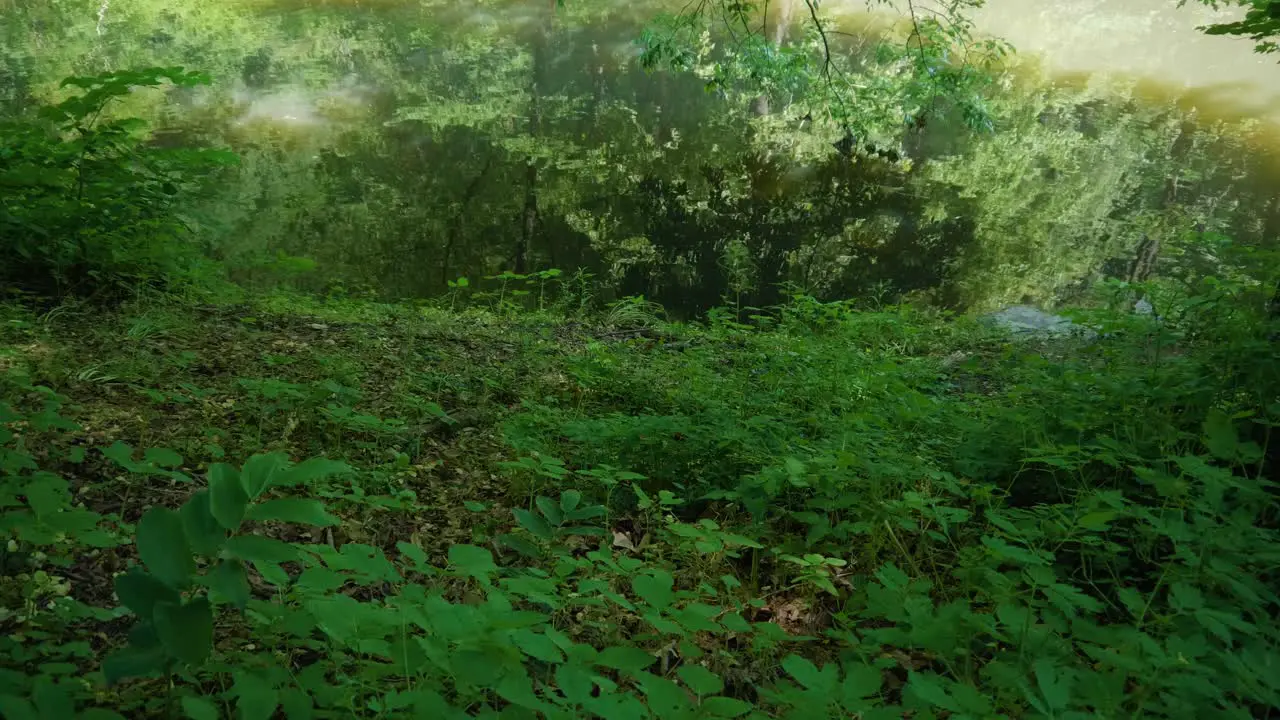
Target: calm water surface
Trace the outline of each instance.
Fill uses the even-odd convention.
[[[224,234],[292,253],[308,254],[305,237],[334,248],[321,263],[367,271],[372,281],[414,292],[437,291],[449,276],[504,267],[511,236],[519,232],[519,203],[484,205],[483,192],[516,197],[528,181],[522,171],[505,177],[466,144],[428,146],[395,123],[423,101],[421,77],[442,67],[442,35],[473,38],[480,47],[502,36],[533,48],[535,35],[554,25],[556,40],[538,60],[558,75],[550,85],[604,108],[615,100],[636,109],[636,123],[664,139],[711,123],[709,105],[696,80],[648,76],[634,66],[636,33],[662,4],[569,0],[572,19],[554,14],[554,0],[447,3],[431,7],[417,0],[208,0],[179,3],[157,0],[0,0],[0,110],[13,110],[36,98],[48,98],[61,77],[133,66],[178,64],[211,72],[215,86],[163,100],[139,98],[137,112],[158,118],[184,137],[229,144],[246,155],[244,188],[215,221]],[[1271,57],[1255,56],[1249,40],[1204,36],[1195,26],[1232,16],[1193,3],[1179,9],[1172,0],[990,0],[975,17],[979,31],[1006,38],[1023,56],[1049,70],[1049,82],[1104,88],[1113,84],[1157,107],[1174,102],[1197,110],[1202,118],[1280,120],[1280,69]],[[547,241],[538,262],[567,266],[602,262],[572,219],[543,217],[545,237],[579,237],[579,241]],[[522,105],[501,106],[528,86],[495,76],[493,96],[459,99],[509,115],[514,136],[525,121]],[[724,269],[721,260],[696,251],[685,254],[684,281]],[[864,2],[832,0],[823,6],[852,27],[866,27]],[[495,63],[456,63],[460,86],[483,86],[484,72],[501,72]],[[495,238],[492,248],[464,252],[456,239],[467,233]],[[417,232],[430,239],[420,257],[407,258],[399,250]],[[411,202],[378,199],[395,191],[432,199],[417,216]],[[579,142],[606,142],[591,123],[585,111]],[[661,288],[630,273],[628,290],[658,292]],[[353,208],[346,215],[316,220],[317,208]],[[901,274],[912,265],[933,261],[904,257]],[[792,19],[800,20],[798,0],[790,0]],[[712,283],[706,294],[716,298],[724,287]],[[553,194],[544,173],[540,193]],[[701,172],[692,157],[689,173]],[[782,263],[781,255],[761,262]]]

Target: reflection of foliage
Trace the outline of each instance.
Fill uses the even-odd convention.
[[[1005,93],[996,109],[1002,121],[1001,131],[975,140],[964,154],[934,161],[925,168],[929,184],[925,194],[950,206],[949,214],[963,214],[974,222],[975,241],[954,259],[952,299],[963,305],[1000,305],[1027,300],[1057,302],[1099,270],[1108,258],[1127,255],[1144,236],[1174,242],[1196,223],[1221,228],[1235,223],[1241,237],[1258,237],[1243,228],[1256,220],[1235,211],[1246,190],[1238,181],[1252,174],[1245,146],[1251,127],[1206,123],[1195,129],[1182,112],[1123,101],[1132,88],[1110,87],[1103,96],[1095,90]]]
[[[966,11],[981,5],[981,0],[951,0],[927,5],[906,0],[903,29],[890,31],[883,40],[850,53],[841,33],[813,0],[783,0],[779,18],[803,16],[803,35],[791,43],[781,43],[782,31],[769,38],[767,4],[706,0],[677,15],[663,15],[645,32],[645,63],[650,67],[665,65],[692,72],[706,82],[708,89],[724,95],[745,97],[761,93],[782,101],[794,120],[803,117],[812,131],[843,132],[853,140],[896,144],[907,131],[941,120],[976,129],[992,128],[983,93],[990,81],[989,63],[1002,57],[1008,49],[998,42],[974,39]],[[893,0],[878,0],[873,4],[896,8]],[[753,21],[763,11],[766,24]]]
[[[421,81],[425,102],[420,105],[399,107],[395,113],[398,121],[417,121],[434,130],[456,127],[488,129],[495,124],[508,125],[525,111],[528,102],[527,75],[531,68],[531,58],[523,49],[481,38],[467,38],[438,54],[437,62]],[[436,84],[429,84],[433,77],[440,79]]]
[[[1124,94],[1045,89],[1034,73],[992,65],[1004,48],[976,44],[964,16],[972,1],[898,3],[903,22],[874,25],[862,18],[812,12],[804,0],[772,1],[768,22],[735,20],[724,3],[706,2],[703,14],[651,23],[654,5],[613,8],[579,2],[508,7],[495,3],[320,3],[300,8],[286,0],[175,6],[144,0],[111,8],[100,37],[93,25],[97,2],[59,0],[24,4],[0,26],[9,53],[0,55],[0,75],[21,79],[4,97],[57,99],[52,74],[85,65],[167,63],[195,58],[219,80],[212,89],[130,96],[119,107],[157,121],[163,144],[230,144],[244,159],[236,180],[183,210],[239,281],[277,282],[277,254],[315,259],[316,272],[292,275],[292,283],[318,290],[332,280],[397,296],[444,293],[449,280],[524,268],[582,267],[610,281],[621,294],[642,294],[690,311],[705,308],[732,291],[723,252],[729,239],[740,238],[757,272],[744,304],[776,301],[778,283],[790,281],[828,297],[857,295],[887,281],[898,291],[942,289],[932,296],[963,304],[995,304],[1027,295],[1052,302],[1145,236],[1173,237],[1199,221],[1252,244],[1272,233],[1274,204],[1257,174],[1262,163],[1236,140],[1242,129],[1212,126],[1157,102],[1131,102]],[[289,124],[263,108],[279,97],[297,98],[314,122]],[[53,26],[69,26],[66,45],[51,43]],[[648,22],[648,55],[633,43]]]

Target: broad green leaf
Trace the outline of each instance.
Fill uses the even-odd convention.
[[[984,684],[981,688],[965,683],[957,683],[950,688],[950,693],[958,705],[963,709],[963,713],[976,717],[984,718],[992,716],[993,699],[989,691],[989,687]]]
[[[307,485],[331,476],[354,472],[350,466],[344,463],[321,457],[315,457],[304,461],[278,474],[271,484],[283,487]]]
[[[163,649],[152,618],[140,620],[129,630],[128,637],[129,646],[139,649]]]
[[[690,700],[686,691],[670,680],[647,673],[637,673],[637,683],[646,696],[648,706],[656,718],[683,717],[690,707]]]
[[[741,535],[730,533],[719,533],[718,540],[723,541],[726,545],[760,549],[765,546],[753,539]]]
[[[962,712],[963,708],[950,695],[943,686],[945,680],[931,673],[926,674],[909,671],[906,689],[921,700],[934,706],[954,712]]]
[[[533,689],[532,682],[525,672],[518,671],[509,672],[502,677],[495,689],[498,696],[516,706],[530,710],[545,717],[550,707],[537,697]]]
[[[654,504],[653,501],[640,487],[633,485],[632,488],[637,500],[637,507],[642,510],[646,510],[652,508]]]
[[[701,713],[707,716],[719,718],[734,718],[750,712],[753,706],[749,703],[740,699],[719,696],[704,698],[700,705]]]
[[[674,600],[674,581],[671,575],[661,570],[654,570],[650,574],[638,575],[632,579],[632,590],[650,606],[660,610],[670,606]]]
[[[411,564],[411,568],[416,571],[427,574],[434,574],[435,570],[430,564],[427,556],[424,550],[420,546],[401,541],[395,545],[401,554],[402,558],[407,559]]]
[[[436,691],[429,688],[419,687],[413,690],[401,692],[402,701],[407,701],[414,711],[412,717],[427,720],[465,720],[465,716],[460,716],[454,706]],[[282,707],[288,720],[310,720],[310,714],[301,719],[290,713],[290,707],[282,697]],[[303,698],[310,699],[305,694],[299,693]]]
[[[716,632],[720,630],[720,626],[715,620],[721,611],[721,607],[700,603],[691,603],[673,614],[675,619],[688,630],[699,631]]]
[[[596,664],[618,670],[627,673],[636,673],[643,670],[653,664],[656,660],[655,656],[639,648],[628,646],[615,646],[606,648],[599,653],[595,660]]]
[[[213,632],[213,618],[212,609],[207,598],[201,597],[181,605],[161,602],[155,606],[154,617],[156,630],[164,647],[171,655],[192,666],[199,666],[208,658],[212,650]]]
[[[153,507],[143,515],[137,526],[136,540],[139,557],[147,568],[157,579],[175,589],[186,589],[196,568],[179,513],[162,507]]]
[[[542,632],[560,648],[567,652],[573,650],[575,651],[583,647],[573,642],[569,636],[549,625],[542,628]],[[594,654],[594,649],[589,650]]]
[[[184,696],[181,701],[184,713],[191,720],[219,720],[220,714],[215,704],[206,698],[190,696]]]
[[[131,645],[111,653],[103,660],[102,669],[107,683],[111,685],[128,678],[148,676],[165,668],[169,661],[162,647],[158,645],[148,648],[136,648]]]
[[[835,666],[831,665],[826,666],[820,670],[809,660],[793,653],[782,660],[782,668],[806,689],[822,692],[827,695],[833,695],[838,677]]]
[[[288,465],[288,458],[284,453],[274,452],[254,455],[245,462],[240,473],[241,486],[250,500],[256,499],[271,486],[273,480],[278,472]]]
[[[551,639],[544,635],[528,629],[514,630],[511,637],[514,643],[524,654],[544,662],[553,663],[559,663],[564,661],[564,655]]]
[[[785,468],[788,480],[790,484],[796,487],[808,487],[808,482],[806,476],[807,469],[804,463],[798,459],[793,457],[789,457],[785,459]]]
[[[1034,665],[1034,671],[1040,691],[1049,708],[1053,711],[1063,710],[1067,707],[1070,699],[1070,683],[1068,678],[1061,674],[1053,662],[1046,658],[1038,658]]]
[[[139,465],[133,458],[134,449],[129,445],[122,441],[117,440],[111,446],[104,448],[99,448],[103,455],[130,472],[139,472],[141,469]]]
[[[1082,516],[1077,520],[1077,524],[1087,530],[1096,531],[1106,530],[1109,522],[1115,519],[1120,514],[1116,511],[1095,511]]]
[[[209,586],[224,601],[240,609],[244,609],[250,598],[251,591],[245,567],[241,560],[233,558],[222,558],[208,577]]]
[[[564,516],[559,506],[549,498],[544,496],[540,496],[535,499],[536,505],[550,524],[556,526],[563,524],[564,520]]]
[[[135,566],[114,579],[114,589],[121,603],[139,617],[144,619],[151,619],[156,603],[177,603],[181,598],[176,590]]]
[[[1203,443],[1216,458],[1223,460],[1234,460],[1239,448],[1239,436],[1231,418],[1220,410],[1216,408],[1210,411],[1203,424]]]
[[[482,583],[487,583],[490,575],[496,573],[498,569],[494,562],[492,554],[488,549],[466,544],[452,545],[448,551],[448,562],[464,574],[475,578]]]
[[[249,671],[237,671],[234,675],[234,682],[231,693],[237,697],[237,705],[239,720],[271,720],[279,703],[279,695],[275,687],[260,675]]]
[[[44,720],[29,700],[11,694],[0,694],[0,716],[8,720]]]
[[[315,703],[310,693],[295,687],[285,687],[278,690],[278,702],[281,712],[286,720],[313,720],[316,714],[315,709]],[[443,715],[437,715],[434,717],[443,717]]]
[[[496,540],[499,544],[512,550],[528,558],[537,559],[542,557],[543,552],[539,547],[522,536],[509,533],[505,533],[498,536]]]
[[[183,462],[183,457],[173,450],[168,448],[150,448],[144,451],[144,461],[161,467],[170,468],[176,468],[181,466]]]
[[[586,703],[586,707],[595,715],[608,720],[645,720],[662,717],[648,710],[639,699],[630,694],[602,692],[600,696]]]
[[[522,508],[514,508],[513,514],[519,524],[537,538],[545,540],[550,540],[553,536],[551,528],[541,516]]]
[[[492,653],[476,649],[461,649],[450,656],[449,665],[456,681],[465,687],[477,689],[490,690],[501,678],[505,670],[501,659]]]
[[[1013,545],[1000,538],[992,536],[982,536],[981,543],[996,557],[1027,565],[1043,565],[1047,564],[1045,559],[1039,553],[1017,546]]]
[[[1047,587],[1053,585],[1057,582],[1057,575],[1053,568],[1038,565],[1036,566],[1030,566],[1024,569],[1024,577],[1027,583],[1034,587]]]
[[[887,563],[875,572],[875,576],[880,583],[887,589],[895,591],[905,590],[910,582],[910,578],[899,568],[893,563]]]
[[[592,698],[595,685],[592,674],[588,668],[575,663],[569,663],[557,666],[555,672],[556,684],[570,702],[579,705],[588,703]]]
[[[32,697],[40,718],[71,718],[74,714],[75,702],[67,687],[62,684],[53,682],[48,676],[38,676],[33,683]]]
[[[579,506],[573,512],[568,515],[567,519],[573,521],[581,521],[605,517],[607,514],[607,509],[601,505],[589,505],[587,506]]]
[[[317,593],[327,594],[333,592],[347,583],[349,579],[347,575],[322,567],[308,567],[297,577],[297,585],[299,589]]]
[[[1204,604],[1203,594],[1195,587],[1183,582],[1174,582],[1170,588],[1170,598],[1173,608],[1181,612],[1192,611],[1201,608]]]
[[[567,515],[573,512],[580,504],[582,497],[581,492],[576,490],[567,490],[561,493],[560,502],[560,509]]]
[[[699,696],[707,696],[714,695],[722,691],[724,687],[723,680],[716,674],[701,665],[695,664],[683,664],[677,670],[677,674],[681,681]]]
[[[1075,586],[1060,583],[1056,583],[1042,589],[1047,599],[1057,608],[1069,616],[1074,617],[1079,609],[1089,612],[1100,612],[1104,607],[1099,601],[1088,595]]]
[[[53,517],[67,509],[70,504],[69,485],[63,478],[47,473],[39,473],[21,492],[26,496],[27,504],[36,515],[49,523]]]
[[[1124,587],[1117,590],[1117,596],[1129,611],[1135,618],[1141,617],[1145,612],[1147,608],[1147,601],[1136,588],[1129,587]]]
[[[200,491],[191,496],[179,510],[188,542],[195,553],[208,557],[216,555],[226,540],[226,531],[212,513],[212,504],[210,491]]]
[[[258,562],[279,563],[295,561],[299,557],[297,549],[291,545],[276,539],[257,535],[238,535],[230,538],[227,542],[227,549],[233,556],[249,562]]]
[[[238,472],[232,467],[224,463],[216,463],[210,466],[208,474],[211,513],[220,525],[227,530],[233,531],[237,529],[242,521],[250,500],[241,483]]]
[[[328,513],[324,503],[313,499],[289,498],[278,498],[250,506],[247,515],[249,519],[261,521],[277,521],[316,526],[332,526],[340,524],[339,520]]]
[[[855,701],[867,698],[880,692],[883,681],[882,673],[879,669],[872,666],[860,664],[852,664],[845,667],[845,678],[841,687],[841,692],[846,709]]]
[[[1192,613],[1199,624],[1228,646],[1235,645],[1235,639],[1230,630],[1234,629],[1245,635],[1252,635],[1257,634],[1252,624],[1244,622],[1235,613],[1216,611],[1206,608],[1202,608]]]
[[[361,641],[361,625],[368,612],[359,602],[342,593],[333,593],[328,596],[310,599],[305,604],[306,609],[315,619],[316,626],[336,642],[351,647],[357,647]]]

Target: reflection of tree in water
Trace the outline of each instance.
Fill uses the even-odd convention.
[[[439,294],[453,277],[581,265],[616,283],[614,293],[642,293],[685,311],[707,308],[731,292],[725,252],[746,248],[756,289],[743,302],[770,303],[788,280],[826,297],[863,295],[887,283],[898,293],[924,291],[946,304],[979,304],[1028,295],[1047,301],[1097,272],[1107,258],[1121,258],[1117,273],[1124,277],[1144,235],[1166,244],[1194,220],[1249,242],[1275,233],[1274,183],[1252,183],[1259,161],[1232,130],[1182,122],[1180,113],[1078,88],[1050,91],[1028,81],[989,97],[995,133],[961,132],[957,109],[938,102],[931,113],[896,119],[904,136],[890,139],[823,126],[793,104],[787,92],[708,91],[701,77],[640,69],[631,43],[647,10],[568,3],[552,17],[549,2],[494,13],[445,3],[215,3],[202,10],[150,1],[111,5],[104,38],[95,35],[97,1],[31,4],[0,20],[0,42],[34,51],[0,55],[0,111],[51,93],[52,81],[91,63],[199,65],[225,81],[205,98],[171,97],[168,107],[142,108],[164,118],[157,143],[229,143],[245,157],[241,169],[199,213],[221,257],[245,267],[281,251],[318,260],[317,286],[331,277],[366,284],[393,296]],[[765,37],[771,53],[811,39],[777,20],[805,6],[781,2]],[[66,30],[52,45],[50,27]]]
[[[624,217],[623,222],[651,241],[657,253],[651,265],[629,267],[619,290],[625,294],[644,294],[669,307],[695,312],[709,309],[730,294],[730,278],[720,259],[725,244],[738,239],[745,243],[754,261],[757,286],[743,301],[757,306],[781,300],[783,283],[792,282],[829,297],[860,297],[887,283],[895,293],[929,290],[945,281],[949,259],[972,239],[964,221],[949,222],[925,229],[920,226],[918,200],[904,190],[895,170],[874,162],[854,164],[835,158],[779,192],[769,186],[777,180],[778,168],[757,167],[751,177],[754,192],[737,195],[726,187],[726,170],[707,169],[708,190],[697,193],[687,182],[646,178],[632,195],[598,199],[600,206]],[[702,211],[691,211],[695,192],[708,203]],[[859,234],[854,226],[868,229]]]

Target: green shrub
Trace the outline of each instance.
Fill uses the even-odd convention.
[[[0,272],[4,279],[43,293],[111,296],[134,292],[141,288],[181,285],[190,279],[203,258],[179,212],[213,168],[235,159],[229,153],[204,150],[162,149],[153,146],[142,131],[145,123],[136,119],[108,119],[110,103],[140,88],[208,84],[209,76],[176,68],[155,68],[64,79],[62,84],[81,93],[39,111],[39,117],[0,122]]]

